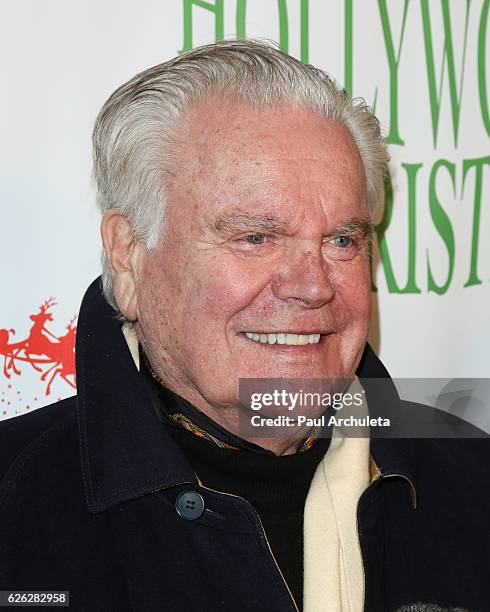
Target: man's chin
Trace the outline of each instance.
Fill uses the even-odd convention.
[[[265,363],[255,364],[250,368],[242,368],[237,378],[242,379],[250,378],[253,379],[306,379],[317,378],[333,380],[342,379],[351,379],[355,374],[355,368],[344,367],[340,364],[330,364],[326,363],[314,364],[273,364]]]

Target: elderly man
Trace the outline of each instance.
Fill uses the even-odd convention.
[[[400,401],[386,370],[366,343],[371,303],[368,251],[373,209],[381,197],[388,158],[377,120],[362,101],[353,101],[324,73],[261,43],[235,41],[206,46],[143,72],[115,91],[101,110],[94,129],[94,174],[102,213],[103,275],[89,287],[81,307],[76,341],[78,395],[38,412],[2,424],[0,431],[0,589],[70,591],[70,605],[74,610],[325,611],[441,610],[440,605],[490,610],[489,567],[487,440],[357,439],[332,435],[331,428],[303,426],[295,419],[285,434],[261,436],[241,427],[249,412],[239,397],[240,379],[324,379],[347,382],[352,390],[365,391],[370,415],[409,410],[411,419],[420,418],[421,408]],[[386,382],[382,396],[368,381],[377,378]],[[318,418],[325,409],[317,406],[309,414]]]

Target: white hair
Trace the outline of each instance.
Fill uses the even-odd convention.
[[[387,149],[381,134],[378,121],[363,99],[354,99],[328,75],[316,67],[306,65],[269,44],[256,41],[232,40],[203,46],[138,74],[115,91],[106,102],[97,117],[93,133],[94,179],[96,184],[97,202],[102,214],[113,207],[128,219],[136,240],[145,242],[148,251],[156,247],[160,236],[166,208],[166,177],[171,161],[170,138],[180,119],[191,105],[216,93],[231,95],[255,105],[270,108],[285,102],[312,110],[344,125],[350,132],[358,148],[365,170],[369,208],[372,212],[382,196],[388,160]],[[102,254],[102,271],[103,288],[106,299],[117,310],[113,294],[112,280],[106,256]]]

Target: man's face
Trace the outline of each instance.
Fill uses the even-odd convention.
[[[237,405],[238,378],[328,378],[353,376],[367,337],[370,312],[370,279],[367,252],[369,217],[364,169],[353,139],[345,128],[310,112],[286,106],[273,110],[254,110],[245,104],[218,99],[214,104],[201,104],[188,114],[175,135],[176,171],[170,181],[166,222],[158,247],[146,255],[138,288],[138,334],[155,369],[170,387],[212,416],[214,410]],[[282,344],[284,340],[301,344]],[[266,338],[275,344],[260,342]]]

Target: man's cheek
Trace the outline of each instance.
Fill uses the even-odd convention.
[[[363,306],[365,303],[370,301],[371,289],[371,285],[369,268],[364,265],[357,265],[345,270],[337,270],[329,276],[330,281],[334,288],[336,294],[340,295],[344,301],[357,305]]]
[[[331,311],[337,327],[344,330],[349,327],[355,325],[368,325],[371,311],[371,297],[369,288],[351,286],[349,287],[343,287],[337,291],[334,299],[331,304]]]
[[[222,270],[208,272],[205,277],[200,279],[195,291],[199,304],[200,312],[203,318],[219,319],[225,322],[227,317],[231,316],[246,306],[252,301],[256,294],[254,283],[230,271],[224,269]]]

